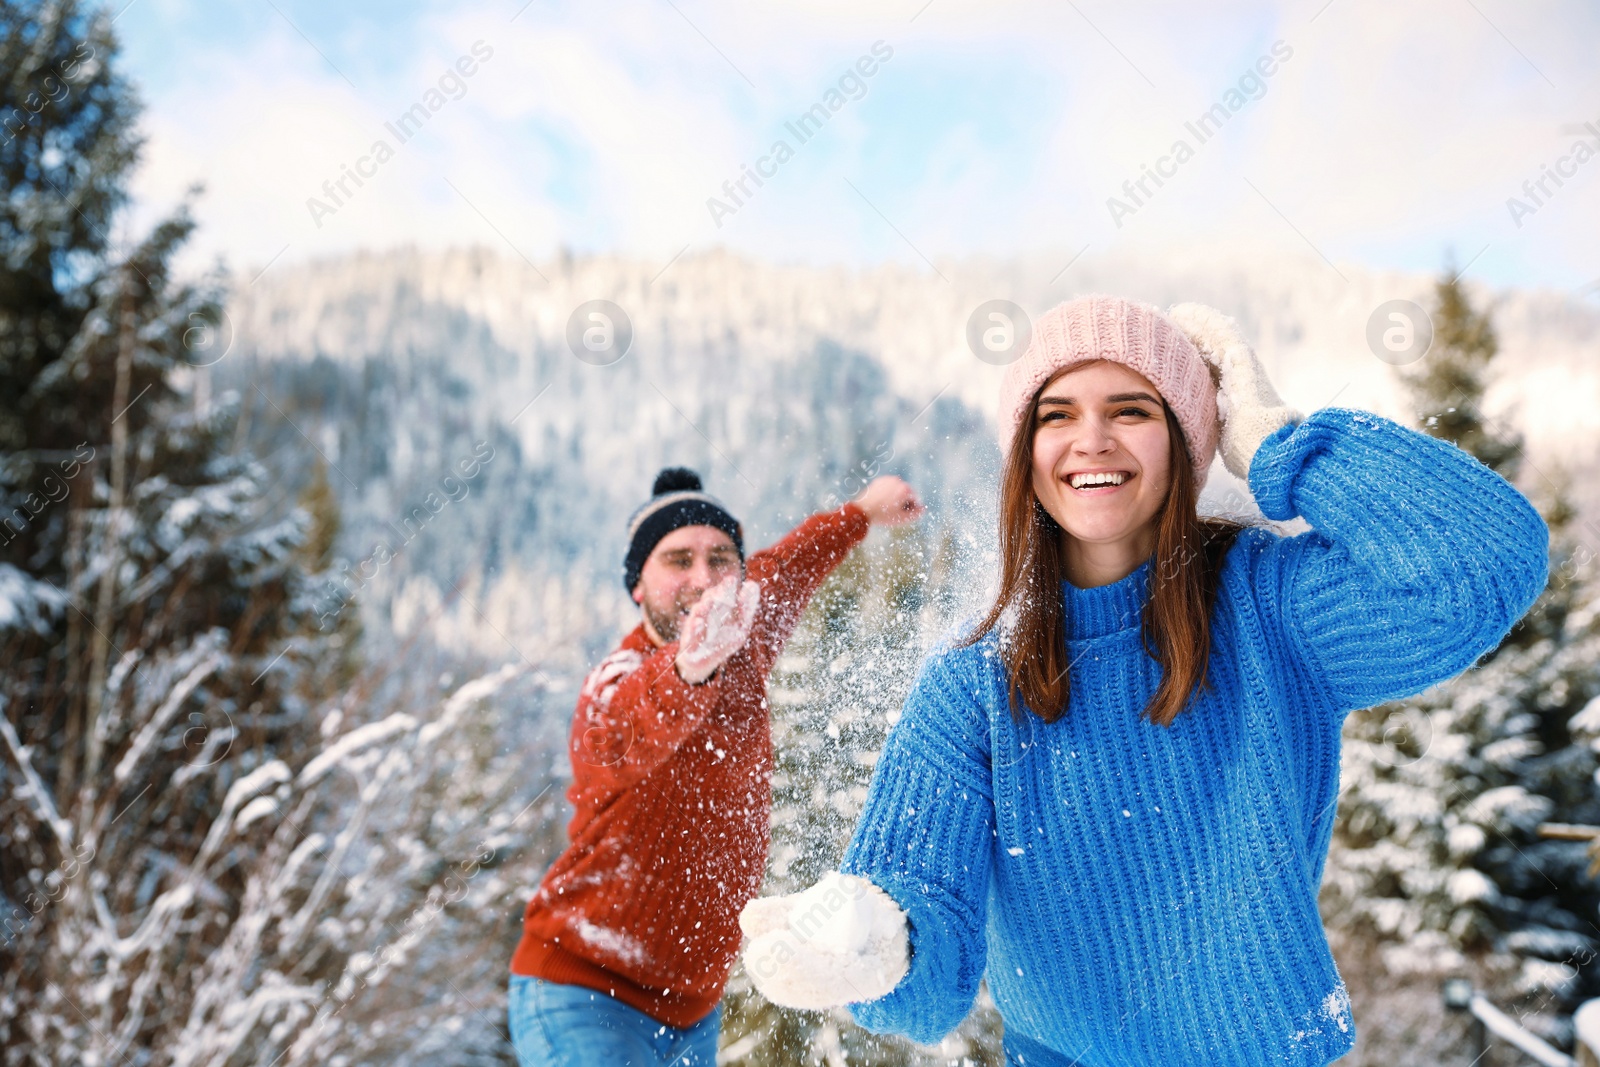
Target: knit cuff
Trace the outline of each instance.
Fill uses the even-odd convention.
[[[876,1033],[902,1033],[921,1044],[936,1044],[964,1018],[970,1007],[985,964],[984,935],[973,920],[945,902],[937,889],[924,881],[880,872],[861,872],[906,912],[911,967],[893,991],[879,999],[850,1005],[850,1012],[860,1025]]]
[[[1299,423],[1287,422],[1265,437],[1252,458],[1248,472],[1249,488],[1263,515],[1273,521],[1288,521],[1300,513],[1293,499],[1297,478],[1314,455],[1322,451],[1353,413],[1345,409],[1325,408],[1314,412]]]

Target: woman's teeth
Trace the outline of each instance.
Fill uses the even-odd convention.
[[[1124,472],[1106,472],[1104,473],[1084,473],[1071,476],[1069,480],[1073,489],[1082,489],[1121,485],[1132,476]]]

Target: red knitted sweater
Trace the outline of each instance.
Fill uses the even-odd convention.
[[[770,836],[772,749],[765,688],[767,676],[813,592],[869,530],[867,514],[852,503],[834,512],[811,516],[775,545],[749,557],[745,576],[761,584],[761,606],[748,642],[708,682],[689,686],[675,671],[676,642],[654,649],[640,625],[586,678],[574,714],[569,748],[574,775],[567,796],[576,809],[568,828],[569,846],[550,868],[525,911],[524,932],[511,963],[512,972],[602,991],[669,1025],[686,1028],[708,1015],[718,1002],[742,940],[736,916],[761,887]]]

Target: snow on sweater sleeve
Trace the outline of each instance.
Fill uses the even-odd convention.
[[[1276,520],[1304,517],[1312,530],[1268,543],[1254,565],[1257,596],[1268,626],[1276,622],[1292,655],[1295,678],[1335,710],[1348,711],[1415,694],[1466,669],[1503,639],[1547,584],[1549,530],[1536,510],[1512,485],[1459,447],[1370,413],[1327,407],[1265,439],[1252,460],[1249,485],[1265,517]]]
[[[911,954],[910,971],[886,997],[851,1006],[857,1022],[875,1032],[904,1034],[921,1043],[935,1043],[962,1021],[971,1006],[986,964],[985,922],[994,822],[986,714],[958,661],[979,655],[974,648],[930,655],[919,673],[878,762],[864,808],[840,868],[843,872],[868,877],[907,913]]]

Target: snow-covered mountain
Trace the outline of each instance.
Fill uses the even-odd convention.
[[[850,496],[866,471],[901,472],[927,493],[938,521],[977,547],[992,541],[993,399],[1002,370],[975,357],[966,344],[967,319],[984,301],[1007,298],[1034,315],[1080,292],[1112,292],[1163,305],[1197,299],[1239,318],[1287,400],[1307,411],[1336,402],[1411,421],[1391,366],[1369,350],[1367,321],[1385,300],[1430,301],[1431,276],[1333,268],[1316,257],[1267,259],[1199,250],[1155,260],[1111,256],[940,264],[937,272],[886,266],[864,271],[765,264],[718,251],[687,254],[668,264],[604,257],[531,262],[477,247],[445,252],[395,250],[272,269],[253,283],[241,278],[230,301],[234,351],[215,371],[219,385],[255,385],[276,404],[256,411],[281,439],[304,432],[329,459],[346,509],[348,553],[357,560],[483,441],[496,451],[464,499],[439,511],[406,560],[372,580],[372,603],[423,611],[463,576],[516,582],[496,622],[514,633],[549,632],[556,603],[585,607],[561,632],[568,637],[629,613],[617,576],[625,517],[643,499],[654,471],[672,462],[693,465],[744,520],[752,545],[767,543],[809,510]],[[1600,515],[1600,306],[1570,294],[1515,290],[1474,295],[1492,306],[1502,345],[1487,408],[1525,434],[1528,482],[1570,469],[1585,516]],[[627,352],[575,352],[567,337],[576,308],[600,299],[621,307],[633,331]],[[405,608],[405,579],[426,575],[435,592]],[[1217,464],[1208,496],[1238,487]],[[476,604],[494,601],[492,581],[484,579]]]

